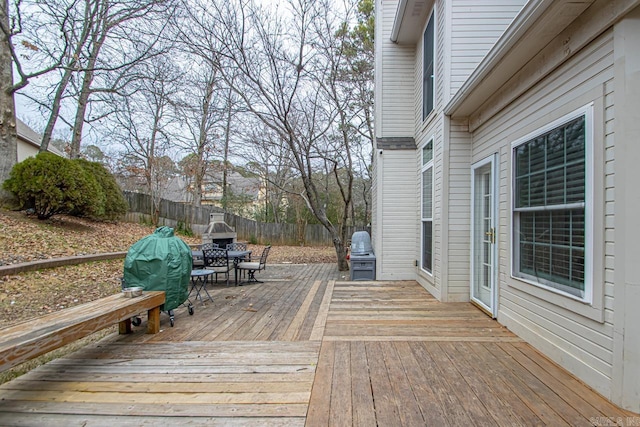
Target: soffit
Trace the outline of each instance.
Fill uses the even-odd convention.
[[[401,44],[415,45],[420,40],[423,28],[429,16],[434,4],[434,0],[400,0],[397,9],[392,29],[391,40],[396,43]]]

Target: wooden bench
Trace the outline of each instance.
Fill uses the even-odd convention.
[[[147,333],[158,333],[160,326],[160,307],[165,301],[165,293],[161,291],[145,291],[142,295],[134,298],[125,298],[120,294],[114,295],[52,313],[11,326],[0,330],[0,372],[89,335],[114,324],[119,322],[119,334],[131,333],[131,318],[147,310],[148,316]]]

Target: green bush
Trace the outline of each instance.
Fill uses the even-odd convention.
[[[77,164],[69,160],[47,152],[37,155],[15,165],[10,174],[10,178],[3,183],[3,188],[15,195],[22,208],[34,209],[39,219],[46,219],[56,214],[65,213],[93,211],[98,208],[103,194],[95,179]]]
[[[77,159],[73,161],[76,162],[86,171],[95,178],[102,191],[104,198],[101,209],[93,215],[97,219],[114,220],[123,215],[128,211],[128,205],[121,190],[112,174],[101,164],[97,162],[93,162],[82,159]]]
[[[49,153],[44,152],[15,165],[10,174],[10,178],[3,183],[4,189],[13,193],[22,208],[34,210],[39,219],[46,219],[57,214],[67,214],[91,217],[95,219],[112,219],[127,211],[127,206],[121,192],[112,176],[101,165],[79,160],[71,160]]]

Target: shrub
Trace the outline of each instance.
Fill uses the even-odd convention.
[[[193,231],[189,225],[182,221],[178,221],[176,227],[176,233],[187,237],[191,237],[195,236]]]
[[[89,213],[100,212],[101,206],[104,207],[104,195],[95,178],[83,169],[79,164],[51,153],[43,152],[34,157],[29,158],[15,165],[10,174],[10,178],[4,182],[3,188],[15,195],[22,208],[29,208],[34,209],[39,219],[46,219],[56,214],[67,213]]]
[[[114,220],[123,215],[128,211],[128,205],[121,190],[112,174],[100,163],[88,161],[84,159],[77,159],[73,162],[77,162],[81,167],[95,178],[104,195],[104,200],[100,212],[93,216],[97,219]]]

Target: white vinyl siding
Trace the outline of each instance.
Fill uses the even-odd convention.
[[[503,33],[526,2],[525,0],[453,0],[452,4],[451,41],[451,84],[449,97],[454,95]]]
[[[499,321],[603,394],[610,395],[613,354],[613,328],[610,322],[613,317],[613,245],[604,243],[612,239],[614,194],[613,189],[613,136],[611,132],[613,109],[613,45],[612,32],[602,35],[526,93],[510,105],[509,109],[493,117],[473,134],[472,163],[494,152],[500,153],[499,212]],[[511,143],[589,103],[593,103],[594,157],[593,177],[594,181],[593,229],[589,231],[593,238],[594,257],[593,264],[593,303],[586,304],[510,277],[511,265],[511,185],[512,175]]]
[[[372,211],[372,237],[376,258],[376,279],[381,280],[403,280],[415,278],[415,262],[417,258],[416,247],[420,238],[415,230],[419,228],[419,217],[415,215],[419,203],[415,196],[418,185],[416,178],[417,170],[414,163],[415,150],[375,149],[373,196],[375,207]],[[390,37],[398,2],[376,0],[376,42],[375,134],[377,138],[402,137],[413,137],[415,128],[414,110],[415,106],[415,86],[413,78],[416,65],[416,46],[401,45],[391,42]]]
[[[448,200],[448,226],[446,231],[448,247],[446,255],[448,272],[447,287],[447,301],[469,301],[470,271],[469,267],[470,257],[471,211],[470,210],[471,191],[470,184],[471,145],[466,123],[450,123],[450,130],[448,151],[449,159],[449,166],[445,173],[448,175],[448,188],[444,195]]]
[[[604,126],[605,134],[604,138],[605,146],[604,158],[605,188],[604,196],[605,208],[605,254],[605,271],[604,275],[605,291],[604,307],[605,311],[604,316],[604,320],[608,325],[613,325],[614,295],[614,267],[615,203],[615,153],[614,134],[613,130],[614,124],[614,88],[613,79],[606,82],[604,86],[605,122]]]
[[[376,48],[381,54],[382,59],[377,63],[376,76],[376,137],[392,137],[397,136],[404,137],[412,135],[414,127],[413,113],[414,85],[411,78],[414,72],[416,51],[415,46],[399,45],[391,42],[390,35],[397,6],[395,2],[382,1],[378,0],[380,16],[376,16]]]
[[[382,242],[377,253],[377,270],[380,274],[376,279],[389,280],[403,280],[415,278],[415,260],[418,259],[415,250],[419,237],[416,231],[419,227],[419,220],[415,213],[419,208],[419,198],[416,198],[418,183],[415,178],[417,171],[412,166],[416,151],[410,150],[384,150],[378,159],[379,164],[383,169],[381,179],[384,184],[381,190],[381,198],[378,202],[381,211],[379,215],[381,222],[378,235]]]

